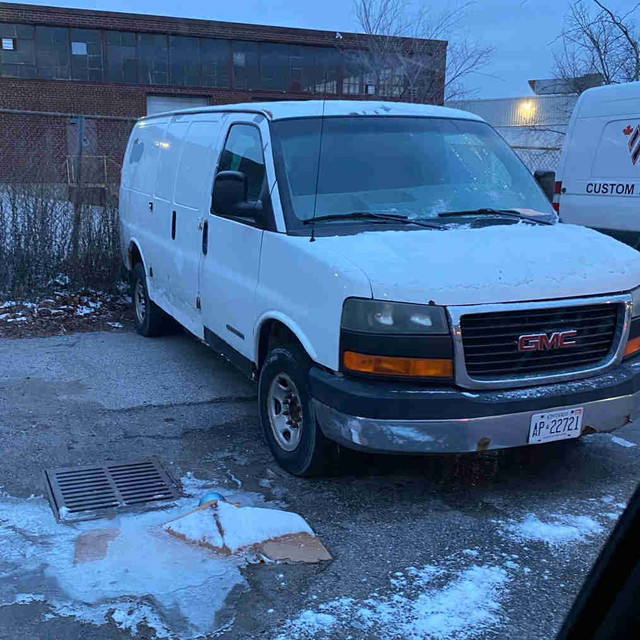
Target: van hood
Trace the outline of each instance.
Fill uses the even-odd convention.
[[[476,229],[373,231],[350,235],[317,237],[317,247],[340,253],[363,271],[370,281],[374,298],[406,302],[425,303],[431,301],[439,305],[463,305],[565,298],[623,292],[640,285],[640,253],[616,240],[589,229],[572,225],[536,226],[521,224],[493,226]]]

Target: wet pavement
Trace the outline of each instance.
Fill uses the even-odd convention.
[[[126,330],[120,333],[87,333],[61,337],[0,341],[0,434],[2,441],[0,492],[20,500],[44,493],[42,470],[48,468],[159,455],[179,478],[188,472],[225,490],[250,492],[303,515],[335,557],[333,563],[311,566],[283,565],[250,565],[242,569],[244,584],[230,593],[222,638],[437,638],[553,638],[593,561],[640,477],[640,425],[632,423],[612,436],[602,433],[574,441],[479,455],[409,457],[364,455],[346,452],[325,479],[299,479],[286,475],[272,461],[260,434],[255,404],[255,388],[217,356],[184,333],[147,341]],[[16,579],[0,549],[0,638],[128,638],[133,633],[112,616],[94,626],[52,610],[46,598],[10,604],[1,600],[3,586]],[[153,637],[155,632],[140,624],[138,637]]]

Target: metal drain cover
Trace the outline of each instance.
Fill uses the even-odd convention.
[[[182,495],[180,486],[157,457],[153,456],[146,459],[125,463],[116,463],[50,470],[45,471],[49,501],[58,522],[69,522],[92,519],[127,511],[154,507],[157,503],[176,499]]]

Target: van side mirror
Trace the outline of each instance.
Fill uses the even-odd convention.
[[[214,182],[212,197],[211,212],[229,216],[238,215],[238,210],[247,200],[248,186],[247,177],[244,173],[236,171],[222,171],[216,175]]]
[[[551,203],[553,200],[555,185],[555,171],[539,170],[535,170],[534,177]]]
[[[267,199],[270,203],[268,190],[262,189],[260,200],[248,201],[248,181],[245,173],[236,171],[222,171],[215,177],[212,196],[211,213],[224,216],[237,217],[253,220],[258,227],[264,227],[266,214],[263,202]]]

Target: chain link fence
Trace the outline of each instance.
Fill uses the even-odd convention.
[[[0,295],[24,296],[48,290],[61,275],[73,288],[111,289],[117,282],[120,269],[119,229],[117,216],[119,183],[122,160],[135,119],[23,111],[0,109]]]
[[[536,170],[556,171],[561,152],[561,147],[546,147],[513,145],[512,147],[533,174]]]

